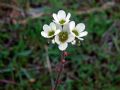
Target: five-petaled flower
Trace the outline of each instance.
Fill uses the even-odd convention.
[[[69,32],[69,28],[68,25],[64,25],[61,31],[58,35],[55,36],[55,41],[58,45],[59,49],[63,51],[64,50],[67,48],[68,44],[68,43],[73,41],[75,37]]]
[[[71,21],[69,25],[71,34],[81,40],[84,40],[82,37],[86,36],[88,33],[87,31],[83,31],[85,30],[85,25],[82,23],[80,23],[75,26],[75,22],[73,21]]]
[[[60,32],[59,28],[58,30],[55,23],[51,22],[50,25],[45,24],[43,27],[44,32],[43,30],[41,33],[41,35],[46,38],[50,38],[56,35]]]
[[[58,14],[53,13],[53,16],[54,20],[53,21],[58,24],[63,25],[67,24],[70,20],[69,21],[71,14],[69,13],[66,15],[65,11],[61,10],[60,11],[59,9]]]
[[[88,34],[88,32],[83,30],[85,30],[85,25],[82,23],[78,23],[80,24],[75,25],[75,22],[73,21],[70,22],[70,18],[71,14],[69,13],[66,15],[65,11],[61,10],[59,10],[57,14],[53,13],[54,22],[51,22],[50,25],[45,24],[43,27],[44,32],[43,30],[41,33],[41,35],[46,38],[52,38],[52,43],[56,43],[58,44],[58,48],[62,51],[66,50],[67,46],[68,48],[68,43],[70,43],[74,45],[75,43],[76,45],[76,39],[83,40],[85,40],[82,38]]]

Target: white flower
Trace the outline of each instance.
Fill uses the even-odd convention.
[[[55,40],[53,38],[52,43],[53,44],[55,44]]]
[[[63,28],[63,29],[59,34],[55,36],[55,41],[58,45],[58,48],[62,51],[64,51],[67,47],[69,42],[72,42],[75,38],[69,31],[68,32],[69,28],[67,29],[68,26],[65,25]]]
[[[70,43],[73,45],[77,44],[76,43],[76,40],[74,40]]]
[[[75,37],[81,40],[85,40],[82,38],[88,34],[88,32],[83,30],[85,30],[85,25],[82,23],[78,23],[80,24],[75,25],[75,22],[73,21],[70,22],[70,19],[71,15],[69,12],[68,14],[63,10],[59,10],[57,14],[53,13],[53,18],[54,18],[53,22],[50,23],[50,25],[45,24],[43,27],[43,31],[41,33],[42,36],[46,38],[51,38],[51,40],[52,44],[56,44],[54,43],[58,44],[58,48],[62,51],[66,50],[66,47],[67,49],[69,43],[72,43],[70,44],[74,45],[76,44],[76,40]]]
[[[43,27],[44,32],[43,30],[41,33],[41,35],[46,38],[50,38],[56,35],[60,32],[59,28],[58,30],[55,23],[51,22],[50,25],[45,24]]]
[[[66,15],[65,11],[61,10],[59,10],[57,14],[53,13],[53,16],[54,20],[53,21],[58,24],[63,25],[67,24],[70,20],[69,21],[71,14],[69,13]]]
[[[86,26],[82,23],[80,23],[75,26],[75,22],[73,21],[72,20],[69,24],[71,34],[81,40],[85,40],[82,38],[88,34],[88,32],[83,30],[86,28],[84,27]]]

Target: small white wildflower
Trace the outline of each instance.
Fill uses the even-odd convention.
[[[76,40],[74,40],[70,43],[73,45],[77,44],[76,43]]]
[[[78,23],[80,24],[75,25],[75,22],[73,21],[70,22],[71,13],[70,15],[70,13],[66,14],[64,10],[59,10],[57,14],[53,13],[53,18],[54,18],[53,22],[50,23],[50,25],[45,24],[43,27],[43,31],[41,33],[42,36],[46,38],[51,38],[51,40],[52,44],[56,44],[54,43],[58,44],[58,48],[62,51],[66,50],[67,46],[68,48],[68,43],[71,43],[73,45],[77,44],[76,43],[75,37],[79,39],[80,40],[85,40],[82,38],[88,34],[88,32],[83,30],[85,30],[85,25],[82,23]]]
[[[69,24],[71,34],[81,40],[85,40],[82,38],[88,34],[88,32],[83,30],[86,28],[84,27],[86,26],[82,23],[80,23],[75,26],[75,22],[73,21],[72,20]]]
[[[59,34],[55,36],[55,41],[58,45],[58,48],[62,51],[66,49],[68,45],[68,43],[73,41],[75,38],[69,31],[69,28],[68,30],[66,24],[63,28],[63,29]]]
[[[52,43],[55,44],[55,39],[52,39]]]
[[[50,25],[45,24],[43,27],[44,32],[43,30],[41,33],[41,35],[46,38],[50,38],[56,35],[60,32],[60,30],[56,28],[56,24],[52,22],[51,21]]]
[[[69,21],[71,14],[69,13],[68,12],[67,16],[64,10],[59,10],[57,14],[53,13],[53,16],[54,20],[53,21],[58,24],[63,25],[67,24],[70,20]]]

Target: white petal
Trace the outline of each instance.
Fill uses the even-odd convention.
[[[78,37],[78,39],[83,41],[84,39],[80,37]]]
[[[84,23],[80,23],[76,25],[77,30],[80,32],[84,31],[85,27]]]
[[[53,13],[53,17],[56,22],[59,22],[57,15]]]
[[[61,51],[63,51],[67,48],[68,44],[66,43],[60,43],[62,44],[58,44],[60,45],[58,46]]]
[[[74,40],[70,43],[73,45],[77,44],[76,43],[76,40]]]
[[[67,42],[72,42],[75,38],[72,34],[69,34]]]
[[[65,31],[69,32],[69,24],[65,24],[63,27],[63,31]]]
[[[46,32],[42,31],[41,34],[43,37],[47,38],[48,36]]]
[[[51,30],[56,30],[56,27],[55,23],[51,22],[50,24]]]
[[[58,13],[58,18],[59,20],[64,19],[66,18],[66,14],[65,11],[61,10],[59,10]]]
[[[86,36],[88,33],[87,31],[83,31],[85,32],[81,32],[79,36],[80,37]]]
[[[66,20],[68,23],[71,16],[71,14],[69,12],[66,17]]]
[[[75,22],[73,21],[72,20],[69,24],[70,30],[72,31],[75,27]]]
[[[47,36],[47,38],[52,38],[54,35],[50,36]]]
[[[59,34],[60,32],[59,28],[58,30],[55,30],[55,35]]]
[[[51,29],[50,28],[46,23],[43,27],[43,29],[46,33],[47,32]]]
[[[55,20],[53,20],[54,23],[59,24],[59,20],[58,22]]]
[[[56,24],[56,28],[62,31],[62,26],[58,24]]]
[[[55,37],[55,42],[58,44],[62,43],[59,41],[59,36],[57,34]]]
[[[71,31],[70,30],[70,34],[71,34],[75,37],[77,36]]]

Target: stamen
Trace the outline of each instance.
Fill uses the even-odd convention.
[[[65,20],[63,19],[59,21],[60,24],[64,24],[65,22]]]
[[[48,33],[48,36],[50,36],[54,35],[55,32],[52,30]]]
[[[64,43],[68,38],[68,32],[60,32],[59,35],[59,40]]]
[[[77,30],[72,30],[72,31],[77,37],[79,34]]]

